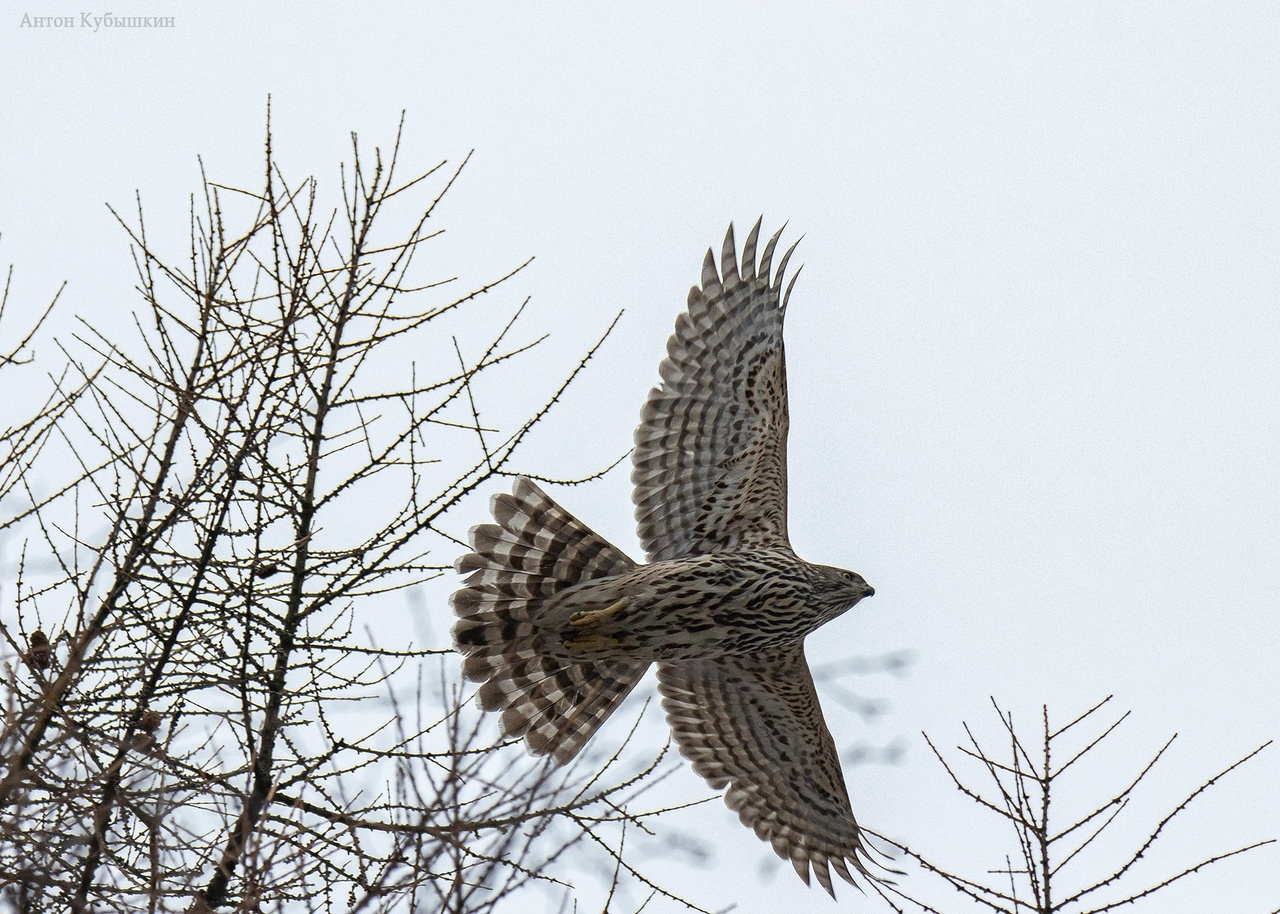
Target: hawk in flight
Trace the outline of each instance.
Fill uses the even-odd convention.
[[[788,416],[782,322],[795,277],[782,289],[790,248],[771,271],[780,231],[768,241],[757,264],[758,220],[738,258],[731,225],[725,238],[718,271],[710,249],[660,366],[661,383],[649,393],[636,434],[632,477],[639,535],[650,564],[639,565],[554,502],[532,480],[517,478],[513,492],[492,498],[494,521],[471,529],[472,549],[455,566],[469,577],[452,598],[464,676],[482,683],[478,698],[485,710],[500,711],[505,733],[525,739],[529,751],[563,764],[571,760],[655,662],[663,706],[680,751],[735,812],[809,883],[810,869],[833,897],[831,870],[855,885],[849,865],[869,878],[867,847],[852,812],[836,748],[823,718],[803,649],[804,637],[875,592],[858,573],[802,561],[787,541],[786,443]]]

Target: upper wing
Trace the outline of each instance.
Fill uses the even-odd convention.
[[[811,865],[821,885],[834,896],[829,867],[855,886],[846,861],[865,876],[874,879],[861,858],[869,855],[852,812],[835,745],[825,724],[801,644],[797,642],[751,656],[732,656],[659,664],[659,685],[666,714],[681,752],[714,789],[727,787],[726,804],[782,857],[789,860],[807,884]]]
[[[721,257],[721,277],[709,249],[702,270],[702,286],[690,290],[687,312],[680,315],[660,369],[662,383],[649,393],[636,434],[632,477],[640,538],[651,562],[751,545],[786,545],[786,442],[788,415],[782,330],[784,312],[795,277],[782,295],[782,279],[794,245],[784,255],[773,280],[770,276],[772,258],[781,229],[766,245],[757,271],[754,255],[760,227],[758,220],[745,243],[740,270],[736,255],[732,224],[726,234]]]

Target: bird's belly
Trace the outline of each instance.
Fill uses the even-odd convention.
[[[682,660],[733,654],[749,654],[788,642],[802,639],[819,625],[819,620],[802,605],[796,605],[786,599],[762,595],[748,600],[711,600],[683,615],[678,609],[668,613],[665,621],[656,626],[653,642],[662,654],[657,660]]]
[[[617,581],[610,586],[585,587],[563,604],[553,624],[562,648],[573,655],[615,659],[673,661],[752,653],[786,642],[800,640],[826,620],[817,616],[803,588],[775,575],[728,575],[718,579],[704,568],[684,579],[677,573],[657,580]]]

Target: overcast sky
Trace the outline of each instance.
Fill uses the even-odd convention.
[[[126,241],[102,204],[129,208],[138,189],[156,223],[182,234],[201,155],[212,179],[256,185],[269,93],[278,153],[288,172],[333,181],[354,130],[369,144],[391,142],[401,110],[408,112],[403,155],[415,168],[476,153],[441,213],[455,270],[482,281],[536,254],[517,291],[532,296],[531,327],[551,330],[560,370],[624,307],[623,322],[559,417],[567,437],[539,440],[536,470],[563,475],[593,471],[622,454],[705,248],[764,213],[766,230],[787,222],[805,267],[788,311],[792,541],[804,557],[860,570],[877,594],[809,640],[815,661],[911,648],[911,674],[855,681],[887,708],[873,723],[825,701],[838,742],[905,746],[901,765],[847,767],[855,812],[866,824],[963,864],[999,866],[967,804],[946,785],[918,735],[954,745],[966,719],[995,734],[990,695],[1032,726],[1043,702],[1062,720],[1109,694],[1133,714],[1114,772],[1097,771],[1099,784],[1117,784],[1176,730],[1180,735],[1141,815],[1158,816],[1203,779],[1280,731],[1280,314],[1280,13],[1274,3],[672,3],[325,3],[116,4],[114,15],[173,15],[174,29],[24,29],[21,17],[81,11],[81,6],[6,3],[0,26],[0,263],[17,265],[16,305],[34,310],[67,278],[66,311],[115,322],[135,307]],[[654,877],[706,905],[765,913],[802,899],[817,912],[836,909],[816,888],[803,895],[789,871],[759,869],[770,853],[717,802],[678,818],[721,846],[710,874],[678,862],[653,862]],[[1280,753],[1274,747],[1174,822],[1164,867],[1280,832]],[[1271,912],[1280,906],[1280,854],[1273,847],[1230,863],[1135,911]],[[582,518],[638,557],[625,471],[587,488],[557,493]],[[686,768],[684,796],[707,793]],[[849,908],[875,909],[846,888]]]

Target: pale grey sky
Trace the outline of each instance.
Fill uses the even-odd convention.
[[[404,157],[416,166],[477,152],[441,213],[456,267],[481,280],[537,254],[518,287],[566,360],[624,307],[625,318],[558,420],[575,438],[538,444],[545,472],[590,472],[622,453],[704,249],[764,213],[766,229],[788,221],[805,267],[788,312],[793,542],[804,557],[859,569],[878,593],[810,640],[815,660],[909,648],[918,656],[909,678],[858,682],[889,709],[873,726],[826,701],[838,742],[906,740],[903,765],[847,769],[856,814],[868,824],[953,860],[996,867],[965,804],[943,781],[917,734],[954,744],[966,719],[992,729],[989,695],[1031,723],[1044,701],[1062,718],[1111,693],[1134,714],[1116,783],[1175,730],[1181,735],[1151,791],[1168,806],[1210,774],[1280,731],[1280,314],[1280,11],[1271,3],[819,3],[787,7],[750,3],[230,3],[115,6],[114,15],[174,15],[173,30],[23,29],[20,19],[55,9],[6,3],[0,31],[0,259],[17,265],[16,297],[34,307],[67,278],[66,312],[122,321],[134,304],[127,245],[102,203],[128,208],[138,188],[159,231],[185,232],[185,198],[198,187],[197,154],[217,181],[257,182],[266,96],[272,94],[277,149],[290,174],[333,180],[354,129],[367,144],[389,142],[402,109],[408,111]],[[768,850],[716,803],[679,817],[723,846],[712,873],[655,862],[657,878],[708,907],[837,909],[816,889],[803,894],[789,871],[755,885]],[[1280,832],[1280,751],[1272,749],[1175,822],[1166,866]],[[1231,863],[1136,911],[1270,912],[1280,906],[1280,854],[1273,847]],[[587,522],[638,556],[625,471],[559,496]],[[696,797],[706,790],[688,769],[674,793]],[[846,889],[847,909],[878,909]]]

